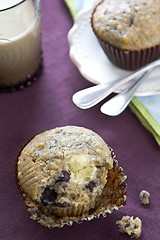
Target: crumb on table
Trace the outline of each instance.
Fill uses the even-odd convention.
[[[142,228],[142,222],[137,216],[134,220],[133,217],[132,215],[132,217],[128,216],[123,216],[121,220],[120,221],[116,221],[116,224],[119,225],[120,230],[122,233],[126,233],[132,238],[139,238],[141,234]]]
[[[144,190],[142,190],[139,195],[139,196],[141,203],[147,205],[145,204],[149,204],[149,201],[150,193]]]

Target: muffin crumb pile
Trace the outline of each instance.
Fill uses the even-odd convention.
[[[132,238],[139,238],[141,234],[142,224],[142,222],[137,216],[134,220],[132,215],[132,217],[128,216],[123,216],[121,220],[116,222],[117,225],[119,225],[120,230],[122,233],[126,233]]]

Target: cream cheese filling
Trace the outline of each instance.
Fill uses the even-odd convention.
[[[70,173],[71,180],[78,182],[76,183],[81,183],[86,182],[91,180],[93,176],[96,169],[96,167],[94,166],[92,158],[87,154],[74,154],[76,155],[72,155],[68,157],[67,156],[66,163],[67,169]]]

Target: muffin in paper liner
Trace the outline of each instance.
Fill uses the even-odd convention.
[[[141,49],[138,45],[137,49],[128,48],[128,45],[120,46],[119,41],[120,43],[120,39],[118,39],[118,34],[116,37],[112,36],[112,39],[107,40],[103,38],[103,36],[98,35],[96,30],[94,24],[93,16],[97,10],[97,7],[102,4],[106,0],[102,0],[93,10],[91,18],[91,25],[92,29],[100,44],[104,52],[108,58],[112,63],[120,68],[128,70],[135,70],[142,67],[159,58],[160,58],[160,40],[159,38],[159,42],[155,41],[153,41],[153,45],[150,44],[148,47],[144,47],[142,41]],[[152,39],[154,39],[154,36],[150,36],[149,38],[152,43]],[[141,32],[145,32],[145,30],[141,29]],[[128,41],[132,42],[132,39],[128,39]],[[135,5],[135,9],[137,7],[138,9],[138,5]],[[112,24],[108,22],[106,25]],[[158,36],[158,32],[154,34]],[[149,14],[147,11],[146,16]],[[131,3],[133,1],[127,1]],[[159,27],[160,25],[160,20],[159,22]],[[121,23],[117,23],[117,25],[119,24]],[[159,31],[158,28],[157,31]],[[116,0],[115,3],[116,5]],[[135,34],[136,36],[136,31]]]
[[[85,220],[89,221],[93,219],[94,218],[98,218],[101,216],[106,217],[106,213],[111,214],[114,210],[118,210],[118,209],[126,204],[127,193],[126,188],[126,183],[124,182],[126,178],[126,174],[125,176],[122,168],[118,166],[118,164],[117,160],[114,160],[114,164],[113,167],[114,168],[109,171],[107,179],[107,183],[104,189],[102,196],[94,209],[90,209],[89,212],[80,216],[70,217],[69,216],[59,217],[54,214],[50,214],[46,215],[42,210],[40,206],[25,194],[23,192],[23,198],[25,202],[30,218],[35,221],[46,227],[51,228],[59,227],[60,228],[64,226],[64,225],[68,225],[71,226],[74,222],[81,223]]]
[[[31,218],[45,226],[51,228],[64,226],[65,224],[72,225],[74,221],[79,223],[83,220],[90,220],[101,215],[105,216],[106,213],[111,213],[113,209],[117,209],[121,206],[125,205],[126,201],[126,185],[124,182],[126,177],[123,173],[122,168],[118,167],[118,162],[114,160],[115,156],[109,146],[103,141],[101,137],[92,131],[81,127],[69,126],[46,131],[38,135],[34,138],[24,147],[19,156],[17,162],[17,175],[18,185],[22,193]],[[52,162],[52,168],[49,167]],[[86,144],[87,148],[85,149]]]

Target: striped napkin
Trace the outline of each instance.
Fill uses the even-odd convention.
[[[139,97],[134,97],[129,105],[129,106],[132,111],[137,117],[143,125],[153,136],[157,142],[160,147],[160,95],[158,94],[156,95],[147,96]],[[78,12],[79,11],[83,9],[91,6],[95,0],[64,0],[69,9],[71,14],[73,18],[74,19]]]

